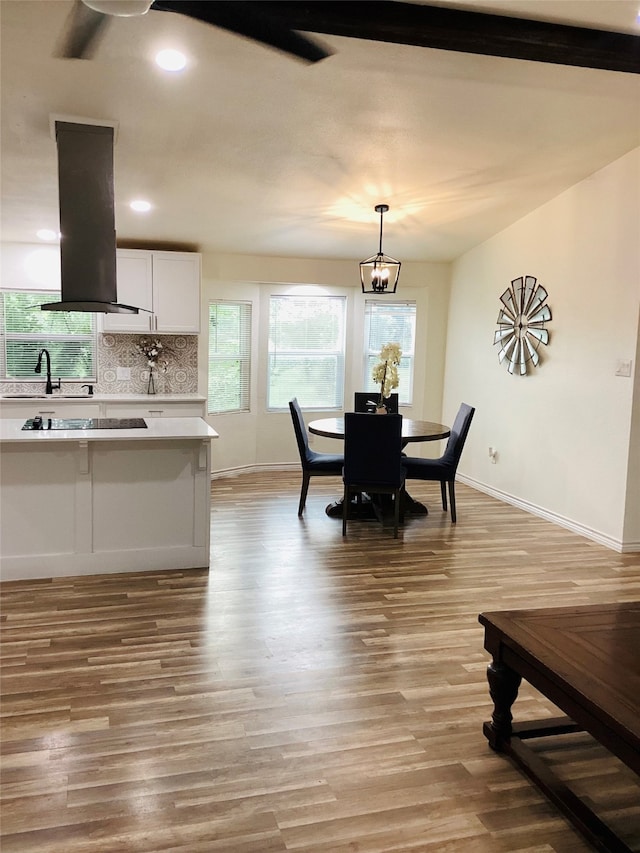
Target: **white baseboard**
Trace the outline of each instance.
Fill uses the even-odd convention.
[[[245,465],[227,469],[221,469],[216,471],[212,471],[211,480],[233,477],[243,474],[262,473],[272,471],[301,471],[300,463],[278,464],[280,463],[267,463],[269,464],[249,465]]]
[[[132,549],[109,552],[83,553],[55,553],[20,556],[4,556],[2,561],[1,581],[63,577],[86,575],[119,573],[135,571],[160,571],[199,568],[208,568],[210,564],[210,552],[208,546],[186,546]]]
[[[623,542],[575,521],[502,491],[489,486],[465,475],[458,474],[457,479],[461,482],[479,491],[560,526],[620,553],[640,551],[640,542]]]

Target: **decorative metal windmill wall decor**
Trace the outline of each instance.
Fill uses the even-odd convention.
[[[551,309],[544,304],[548,296],[546,289],[538,283],[535,277],[529,275],[512,280],[510,287],[499,297],[502,304],[497,321],[498,329],[494,334],[494,344],[500,344],[501,348],[498,355],[500,363],[506,362],[509,374],[525,375],[540,363],[539,348],[541,344],[549,345],[549,333],[544,324],[552,319]]]

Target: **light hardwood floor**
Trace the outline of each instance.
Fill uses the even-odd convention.
[[[590,848],[516,768],[488,748],[481,727],[492,711],[484,672],[489,661],[477,617],[482,610],[640,600],[640,555],[621,555],[459,484],[457,526],[440,510],[439,485],[411,483],[411,493],[431,505],[429,518],[410,519],[397,540],[375,522],[351,523],[344,541],[340,521],[327,518],[323,507],[341,491],[339,479],[313,478],[304,518],[298,520],[299,474],[279,472],[215,481],[212,487],[212,569],[5,583],[2,587],[2,853],[170,853],[273,853],[382,853],[392,851],[443,853],[586,853]],[[582,734],[544,752],[602,811],[633,848],[640,850],[640,789],[637,778]],[[543,698],[524,684],[513,711],[519,720],[557,713]]]

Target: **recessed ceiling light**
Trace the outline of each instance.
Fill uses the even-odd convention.
[[[130,203],[131,209],[137,212],[147,212],[151,209],[151,205],[148,201],[142,200],[135,200]]]
[[[59,240],[60,236],[59,232],[54,231],[50,229],[41,229],[37,231],[37,237],[44,241],[52,241]]]
[[[178,51],[173,49],[167,49],[161,51],[156,55],[155,60],[159,67],[166,71],[176,72],[181,71],[186,67],[186,59],[185,55]]]

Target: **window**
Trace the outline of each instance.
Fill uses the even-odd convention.
[[[215,413],[250,411],[250,399],[251,304],[246,302],[217,301],[209,304],[208,394],[208,413]]]
[[[0,292],[0,331],[2,339],[0,350],[0,378],[11,381],[42,380],[34,371],[40,350],[45,347],[50,354],[53,377],[69,380],[96,380],[96,323],[94,314],[81,312],[42,312],[39,305],[59,299],[60,295],[52,292],[18,291],[5,290]]]
[[[399,404],[410,405],[412,401],[415,344],[416,308],[415,302],[379,302],[368,299],[365,304],[365,341],[364,390],[371,391],[379,390],[373,381],[372,374],[373,367],[379,361],[379,357],[383,344],[398,342],[402,351],[402,358],[398,369],[399,379]]]
[[[272,296],[270,300],[267,409],[272,410],[287,409],[290,398],[297,397],[301,407],[320,409],[342,409],[343,403],[345,348],[345,324],[346,302],[345,297],[311,296]]]

